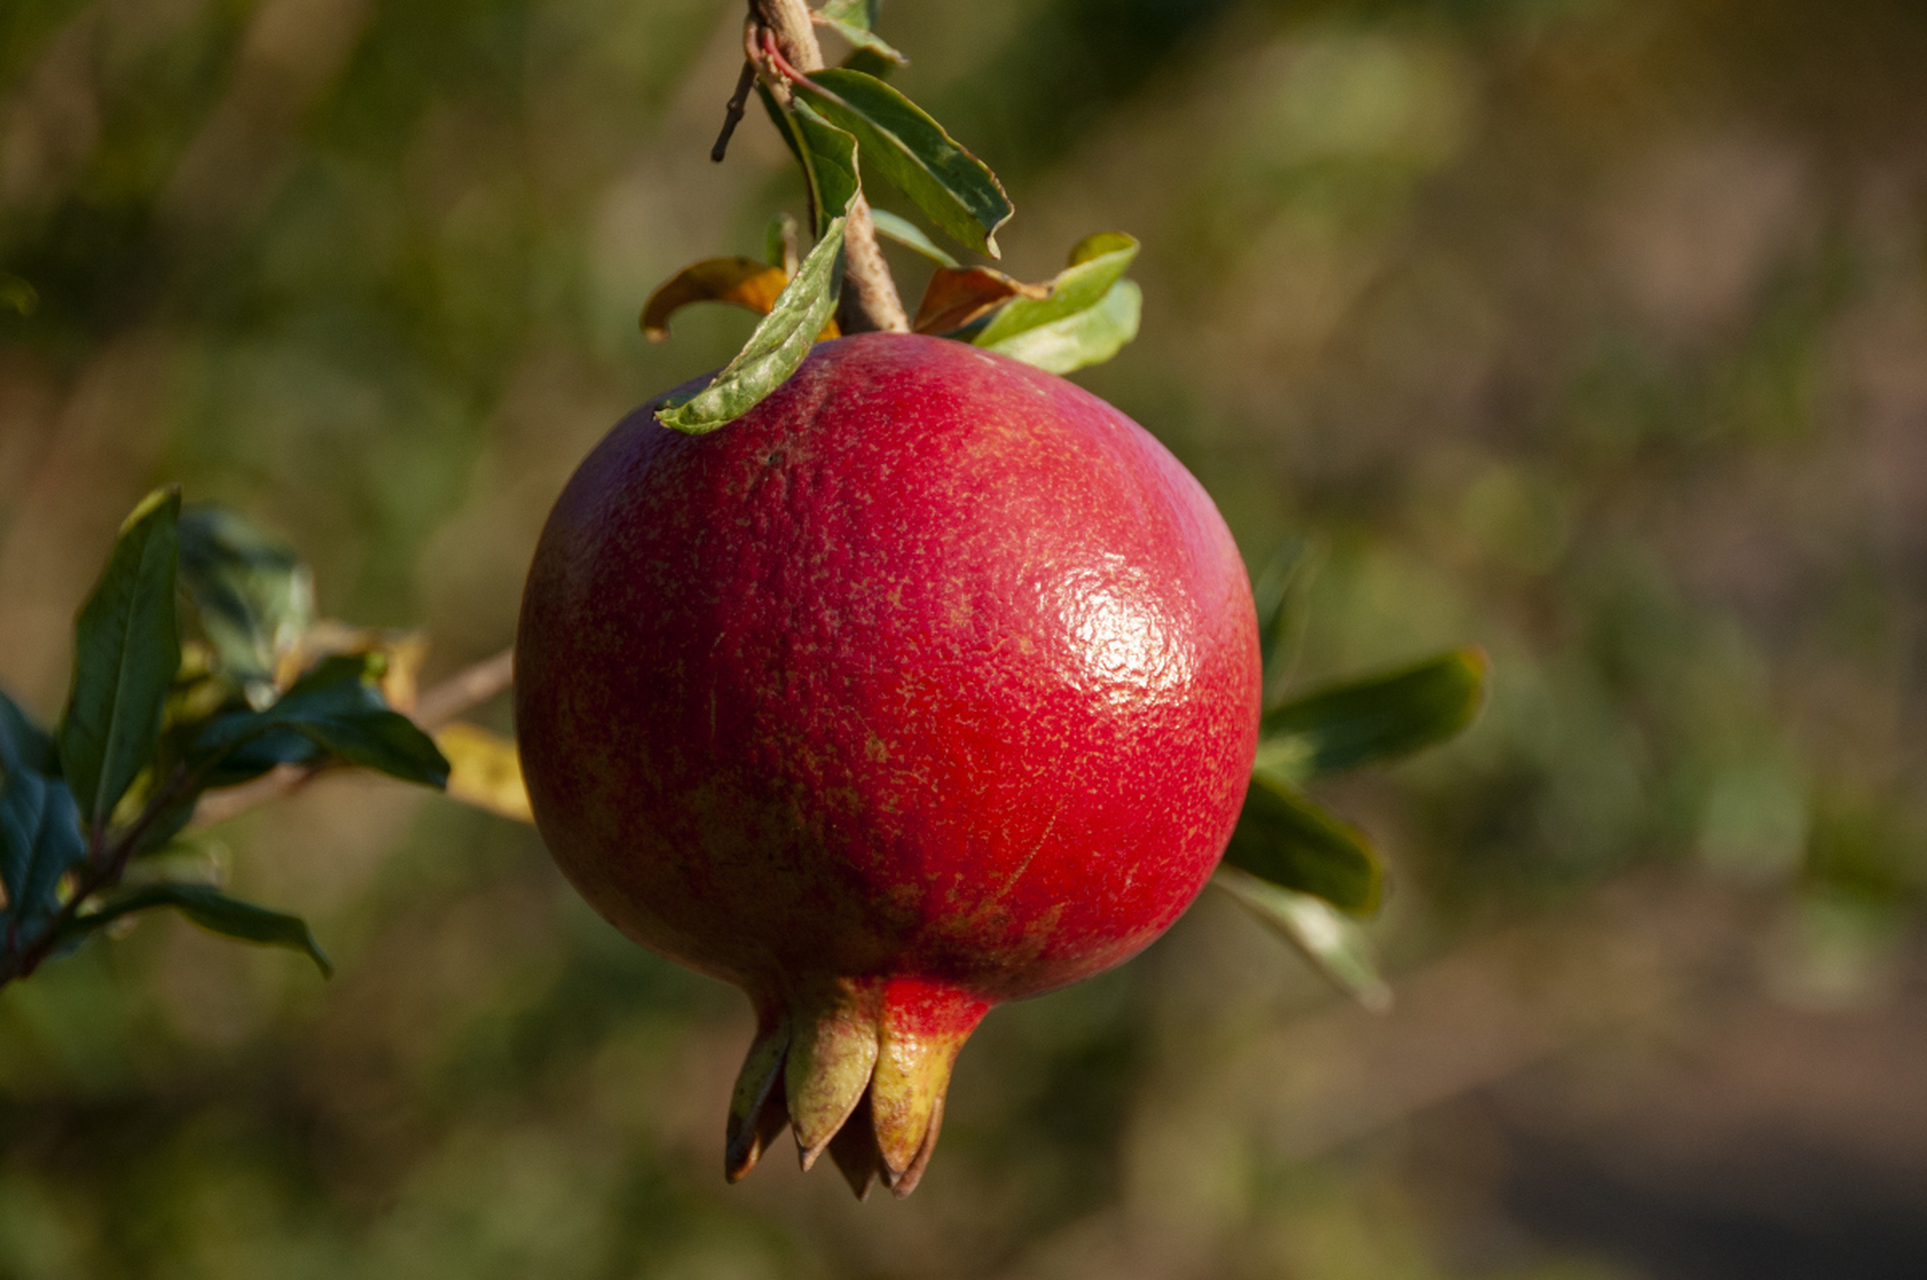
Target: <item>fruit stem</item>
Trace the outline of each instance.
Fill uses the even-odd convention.
[[[910,322],[876,238],[867,200],[860,191],[853,200],[845,225],[845,291],[837,315],[843,333],[870,331],[910,332]],[[807,5],[801,0],[750,0],[751,24],[770,34],[781,59],[803,75],[823,68],[824,61]],[[779,68],[765,64],[764,69],[780,102],[787,105],[792,94]],[[746,40],[754,62],[757,39]]]

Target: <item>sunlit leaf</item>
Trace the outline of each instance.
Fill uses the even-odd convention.
[[[209,885],[161,883],[142,886],[114,897],[95,909],[80,914],[62,934],[63,940],[73,941],[94,933],[116,920],[139,912],[161,907],[173,907],[202,928],[226,937],[298,951],[310,957],[325,976],[332,976],[333,966],[319,946],[309,926],[301,918],[277,912],[230,897]]]
[[[669,321],[681,308],[700,302],[718,302],[745,308],[761,316],[769,313],[788,281],[783,269],[745,258],[735,257],[703,260],[681,271],[652,294],[641,316],[641,327],[646,339],[655,344],[669,341]]]
[[[195,605],[204,633],[218,656],[221,671],[241,685],[252,701],[271,699],[275,676],[283,656],[294,649],[315,618],[312,573],[289,546],[264,534],[239,514],[213,506],[185,509],[179,523],[181,581]]]
[[[457,722],[437,731],[434,741],[451,763],[447,794],[451,799],[515,820],[533,824],[533,816],[516,747],[510,739],[470,724]]]
[[[1303,778],[1396,759],[1453,737],[1475,720],[1484,699],[1488,662],[1481,649],[1458,650],[1393,673],[1339,685],[1288,703],[1263,717],[1261,736],[1269,743],[1291,740],[1290,750],[1303,760]]]
[[[1391,990],[1377,972],[1363,928],[1320,898],[1277,886],[1232,866],[1221,866],[1211,882],[1287,940],[1337,989],[1373,1012],[1387,1012],[1393,1003]]]
[[[835,308],[840,291],[843,218],[832,222],[740,353],[702,391],[666,402],[655,415],[664,426],[689,434],[706,434],[743,415],[778,388],[802,363]]]
[[[229,712],[208,722],[195,737],[190,760],[196,771],[209,771],[255,752],[264,768],[280,763],[314,759],[297,741],[295,734],[335,760],[376,770],[402,780],[439,788],[446,784],[449,765],[431,739],[411,721],[388,707],[378,688],[378,666],[364,657],[345,656],[326,659],[273,704],[261,711]]]
[[[814,22],[834,30],[853,46],[869,51],[895,64],[906,62],[904,56],[874,34],[879,8],[877,0],[827,0],[824,4],[810,14]]]
[[[865,165],[905,193],[940,229],[970,248],[999,257],[994,235],[1014,212],[1008,198],[990,170],[957,143],[933,119],[884,82],[861,72],[838,68],[814,72],[798,88],[828,121],[856,136]]]
[[[76,626],[75,662],[70,697],[58,737],[62,771],[87,822],[104,824],[137,775],[153,759],[167,695],[180,663],[176,600],[180,495],[177,487],[154,492],[139,505],[123,527],[105,572],[81,611]]]
[[[1143,298],[1139,286],[1129,279],[1116,282],[1097,305],[993,344],[978,344],[1049,372],[1061,374],[1109,360],[1138,333]]]
[[[1385,881],[1379,860],[1364,834],[1329,813],[1297,791],[1261,774],[1254,775],[1224,858],[1225,863],[1281,887],[1316,896],[1353,915],[1366,915],[1378,909]]]
[[[995,348],[1028,331],[1050,326],[1080,313],[1102,306],[1139,252],[1139,242],[1127,234],[1111,232],[1089,236],[1073,249],[1068,267],[1051,280],[1042,296],[1020,296],[1002,308],[973,340],[977,345]]]
[[[998,307],[1015,298],[1041,298],[1048,295],[1050,286],[1027,284],[993,268],[975,267],[967,269],[941,268],[932,274],[912,328],[919,333],[952,334],[987,316]]]
[[[943,268],[956,269],[959,265],[955,258],[939,246],[912,222],[893,213],[872,207],[871,212],[872,221],[878,234],[912,250]]]

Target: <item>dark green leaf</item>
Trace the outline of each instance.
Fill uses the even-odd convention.
[[[748,412],[787,380],[803,362],[835,308],[840,291],[843,218],[834,219],[778,298],[772,312],[760,322],[742,351],[704,389],[692,395],[666,402],[655,414],[663,426],[692,435],[707,434]]]
[[[1121,280],[1113,284],[1098,305],[993,344],[983,344],[980,336],[972,341],[1049,372],[1061,374],[1109,360],[1137,334],[1141,312],[1141,291],[1135,281]]]
[[[878,234],[914,251],[943,267],[955,270],[959,268],[957,260],[938,246],[919,228],[904,218],[873,206],[871,212],[873,223]]]
[[[154,755],[166,698],[181,661],[175,606],[180,492],[172,487],[149,495],[124,524],[105,572],[81,612],[76,627],[75,667],[70,697],[58,739],[63,771],[85,820],[104,825],[125,792]]]
[[[1279,547],[1252,587],[1259,625],[1267,707],[1271,706],[1272,696],[1288,676],[1302,637],[1306,615],[1305,597],[1324,555],[1323,541],[1295,536]]]
[[[54,914],[58,908],[58,888],[65,873],[87,857],[87,846],[74,800],[65,783],[24,768],[10,768],[0,780],[0,884],[6,891],[10,927],[24,927]]]
[[[1264,775],[1254,775],[1223,861],[1275,885],[1321,898],[1347,913],[1364,916],[1376,910],[1383,894],[1383,873],[1378,858],[1363,833],[1334,817],[1303,795]]]
[[[1363,928],[1317,897],[1277,886],[1232,866],[1223,866],[1214,874],[1212,882],[1287,940],[1336,988],[1373,1012],[1386,1012],[1392,1005],[1392,992],[1377,972]]]
[[[76,918],[63,934],[63,940],[78,940],[127,915],[159,907],[173,907],[203,928],[226,937],[299,951],[309,956],[326,976],[332,976],[333,966],[317,943],[308,925],[298,917],[279,913],[229,897],[208,885],[161,883],[135,888]]]
[[[196,607],[204,631],[219,659],[222,672],[242,686],[252,701],[270,698],[279,658],[294,646],[314,620],[313,576],[290,547],[265,535],[237,513],[214,507],[194,507],[183,512],[179,525],[181,579]]]
[[[869,48],[857,47],[839,64],[843,69],[864,73],[877,79],[887,81],[905,60],[899,54],[897,58],[887,57]]]
[[[878,8],[874,0],[827,0],[822,6],[813,12],[812,17],[818,24],[830,27],[856,48],[867,50],[893,63],[905,62],[902,55],[874,34]]]
[[[829,123],[799,99],[794,108],[795,123],[808,159],[819,236],[830,221],[844,214],[860,188],[856,139],[849,133]]]
[[[0,774],[17,769],[25,769],[47,775],[55,775],[59,772],[57,752],[52,737],[37,725],[22,708],[4,693],[0,691]]]
[[[277,763],[311,760],[293,735],[306,739],[327,756],[348,764],[370,768],[400,779],[438,788],[446,786],[449,765],[431,739],[408,719],[386,707],[367,656],[340,656],[326,659],[265,710],[228,712],[211,719],[196,735],[190,754],[190,767],[206,778],[241,758],[258,773]]]
[[[1465,648],[1386,675],[1337,686],[1293,701],[1263,717],[1261,753],[1286,751],[1301,762],[1301,777],[1309,777],[1391,760],[1449,739],[1470,724],[1482,706],[1488,666],[1483,650]]]
[[[990,170],[953,140],[933,119],[883,81],[858,71],[831,69],[812,73],[798,92],[808,92],[811,104],[831,123],[856,136],[865,165],[905,192],[939,228],[968,247],[998,257],[995,234],[1014,212],[1006,195]]]
[[[1072,252],[1069,266],[1050,282],[1049,290],[1042,298],[1016,297],[999,309],[972,341],[977,345],[997,349],[1019,335],[1057,323],[1104,304],[1140,250],[1137,240],[1122,233],[1102,233],[1086,238]],[[1133,309],[1132,335],[1136,327]]]

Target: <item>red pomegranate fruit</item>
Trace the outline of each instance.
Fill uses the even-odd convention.
[[[1214,869],[1237,817],[1253,758],[1261,692],[1255,617],[1244,568],[1224,523],[1202,488],[1150,435],[1109,405],[1062,379],[959,341],[877,333],[819,344],[796,375],[744,417],[706,437],[668,431],[646,405],[619,424],[582,463],[551,514],[530,571],[518,634],[516,700],[520,748],[537,824],[562,871],[603,915],[640,945],[747,991],[760,1026],[729,1107],[725,1172],[737,1180],[787,1124],[807,1169],[826,1148],[861,1195],[878,1175],[900,1195],[917,1185],[936,1140],[952,1061],[989,1007],[1094,976],[1146,947],[1188,906]]]

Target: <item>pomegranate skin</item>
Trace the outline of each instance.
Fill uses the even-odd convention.
[[[944,1041],[936,1111],[954,1050],[989,1005],[1066,985],[1123,961],[1165,931],[1209,879],[1236,820],[1254,754],[1262,682],[1248,579],[1231,537],[1203,489],[1150,435],[1103,401],[1056,377],[958,341],[874,333],[818,345],[798,373],[743,418],[706,437],[661,428],[649,404],[622,421],[586,459],[555,506],[532,563],[517,641],[516,715],[524,769],[538,825],[559,866],[593,906],[639,944],[749,991],[768,1038],[788,1044],[788,1105],[808,1162],[859,1100],[838,1082],[829,1133],[803,1131],[798,1025],[872,1026],[916,1025],[909,1042]],[[883,1137],[886,1182],[917,1155],[902,1134]],[[730,1159],[764,1099],[737,1100]]]

